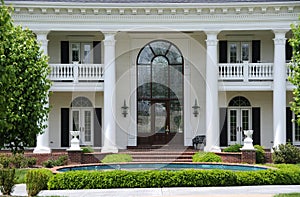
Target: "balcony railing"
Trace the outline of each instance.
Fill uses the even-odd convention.
[[[273,63],[251,63],[245,62],[243,63],[237,63],[219,64],[219,80],[228,81],[269,81],[273,80]]]
[[[52,81],[62,81],[69,82],[71,81],[76,83],[79,82],[93,82],[102,81],[103,79],[103,64],[78,64],[74,63],[76,64],[50,64],[51,70],[49,77]]]

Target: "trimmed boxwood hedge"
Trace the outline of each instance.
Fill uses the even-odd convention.
[[[51,177],[48,183],[48,189],[52,190],[71,189],[91,189],[114,188],[139,188],[182,187],[220,186],[259,185],[281,185],[300,184],[300,168],[289,168],[284,166],[277,170],[243,171],[238,171],[238,172],[223,170],[191,170],[169,171],[165,170],[161,171],[149,170],[151,171],[126,171],[122,170],[106,171],[73,171],[56,174],[55,176]]]

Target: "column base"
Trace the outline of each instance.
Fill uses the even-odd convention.
[[[51,149],[48,147],[40,146],[42,147],[35,147],[33,151],[33,153],[51,153]]]
[[[210,146],[212,147],[205,146],[204,149],[205,152],[221,152],[221,148],[218,146]]]
[[[101,153],[118,153],[118,148],[114,146],[106,146],[101,148]]]

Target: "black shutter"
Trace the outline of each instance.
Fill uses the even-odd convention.
[[[69,108],[61,108],[61,147],[69,147]]]
[[[290,61],[292,58],[292,54],[293,50],[292,47],[288,41],[287,39],[286,44],[286,61]]]
[[[227,41],[219,41],[219,63],[227,63]]]
[[[220,146],[228,146],[228,138],[227,121],[227,108],[220,108],[220,119],[219,117],[220,123]]]
[[[290,108],[288,106],[286,109],[286,142],[288,142],[292,143],[293,141],[293,134],[292,130],[293,126],[292,117],[293,119],[292,114],[292,112]]]
[[[102,131],[101,133],[102,129],[102,121],[101,110],[102,112],[101,108],[95,108],[94,119],[94,146],[97,147],[101,147],[101,141],[102,141],[101,137]]]
[[[67,41],[61,41],[61,63],[64,64],[69,64],[69,42]]]
[[[99,41],[93,41],[93,63],[96,64],[100,64],[101,62],[101,42]]]
[[[260,52],[261,53],[260,51],[262,50],[260,50],[261,46],[260,48],[261,41],[259,40],[253,40],[252,43],[252,63],[259,63],[257,62],[261,60]]]
[[[252,110],[252,121],[253,137],[253,144],[256,145],[261,145],[261,121],[260,108],[258,107],[253,107]]]

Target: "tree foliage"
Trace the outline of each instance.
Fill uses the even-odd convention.
[[[291,103],[291,109],[295,114],[295,119],[300,126],[300,28],[299,24],[293,24],[291,25],[293,36],[289,40],[289,44],[291,45],[293,50],[292,65],[290,66],[291,70],[290,76],[288,77],[289,81],[296,87],[293,90],[293,100]]]
[[[20,26],[15,26],[11,17],[12,8],[5,6],[3,0],[0,9],[0,149],[4,148],[8,148],[13,152],[22,152],[26,146],[33,145],[37,134],[41,134],[46,127],[43,123],[47,120],[49,111],[48,102],[48,91],[52,82],[47,77],[50,70],[47,62],[49,58],[43,54],[37,41],[34,33],[28,29],[24,29]]]

